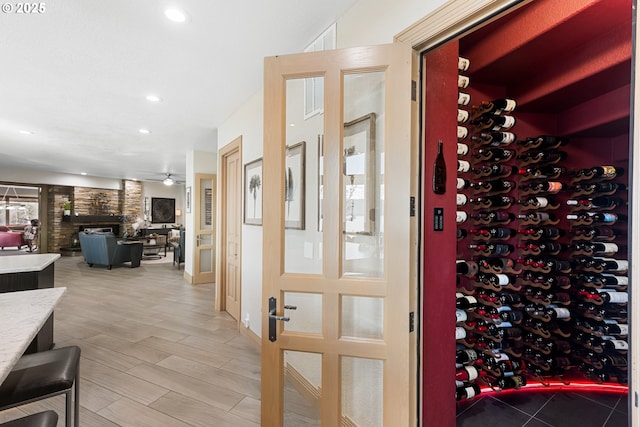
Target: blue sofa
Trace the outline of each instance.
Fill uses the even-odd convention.
[[[143,247],[142,242],[118,240],[112,232],[102,232],[88,233],[83,231],[79,233],[79,239],[82,253],[86,262],[92,267],[95,265],[103,265],[111,269],[113,265],[121,264],[126,262],[130,262],[132,267],[139,267],[142,256]]]

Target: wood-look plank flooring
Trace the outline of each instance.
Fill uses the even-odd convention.
[[[55,311],[55,346],[78,345],[82,350],[80,390],[80,426],[85,427],[130,426],[141,427],[190,426],[213,427],[254,427],[260,425],[260,353],[236,330],[236,322],[228,314],[214,311],[214,284],[190,285],[183,278],[183,268],[179,269],[170,262],[145,262],[138,268],[130,268],[126,265],[109,270],[99,267],[89,268],[82,257],[60,257],[55,266],[55,287],[67,286],[67,291]],[[0,423],[49,408],[55,410],[61,415],[57,426],[64,426],[64,398],[60,396],[1,412]]]

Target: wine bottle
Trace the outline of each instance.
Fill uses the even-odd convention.
[[[527,178],[554,179],[562,175],[566,172],[566,168],[554,165],[553,166],[531,167],[523,168],[518,170],[517,174]]]
[[[439,194],[445,194],[446,188],[446,167],[442,147],[442,140],[438,140],[438,152],[434,163],[433,180],[433,189],[434,193]]]
[[[539,182],[524,184],[520,184],[519,188],[526,191],[530,191],[538,193],[543,193],[556,194],[565,189],[565,185],[561,182],[557,181],[542,181],[544,182]]]
[[[486,223],[509,223],[515,219],[515,215],[509,212],[501,211],[480,211],[480,212],[471,213],[470,217],[474,219],[481,220]]]
[[[591,168],[584,168],[579,170],[575,172],[575,177],[582,179],[589,179],[602,178],[611,179],[624,174],[624,169],[622,168],[611,166],[596,166]]]
[[[498,180],[484,181],[479,181],[471,184],[471,188],[472,188],[478,192],[505,192],[510,191],[515,188],[516,185],[514,181],[503,179],[496,179]]]
[[[489,238],[500,239],[507,239],[513,237],[516,233],[514,229],[503,227],[484,227],[486,228],[469,229],[469,233],[478,236],[484,236]]]
[[[571,230],[575,236],[583,237],[589,239],[600,238],[607,239],[611,239],[617,237],[615,230],[609,227],[578,227]]]
[[[464,160],[458,160],[457,163],[457,172],[461,173],[465,173],[469,171],[471,168],[471,166],[469,162]]]
[[[458,190],[469,188],[471,186],[471,182],[468,180],[461,178],[458,177],[457,179],[457,183],[456,188]]]
[[[457,138],[458,140],[462,140],[467,137],[468,133],[468,129],[466,127],[462,126],[457,126]]]
[[[516,140],[516,135],[511,132],[482,132],[478,134],[471,137],[471,141],[479,144],[492,146],[497,147],[511,144],[513,142]]]
[[[506,177],[507,176],[516,174],[518,170],[517,167],[493,163],[491,166],[484,165],[473,169],[473,172],[478,176]]]
[[[550,200],[546,197],[537,196],[535,197],[530,197],[525,199],[521,199],[517,201],[520,205],[528,209],[541,209],[545,208],[550,204]]]
[[[457,274],[468,276],[474,276],[478,271],[478,265],[475,261],[457,260],[456,263],[456,270]]]
[[[462,57],[458,57],[458,70],[463,72],[468,70],[470,65],[470,60],[466,58]]]
[[[465,110],[458,109],[457,120],[458,123],[462,123],[466,122],[469,118],[469,112]]]
[[[476,277],[476,280],[485,284],[494,286],[495,287],[505,286],[515,283],[515,276],[507,274],[501,273],[502,274],[484,273],[480,272]]]
[[[468,87],[470,80],[471,79],[467,76],[462,75],[458,75],[458,87],[463,89]]]
[[[461,309],[456,309],[456,323],[466,322],[468,319],[468,317],[467,312]]]
[[[467,400],[472,399],[480,394],[481,391],[478,385],[474,383],[472,383],[462,387],[456,387],[456,401]]]
[[[501,196],[493,196],[483,197],[469,198],[469,203],[482,207],[494,207],[508,207],[512,205],[515,199],[510,196],[499,195]]]
[[[620,292],[614,291],[607,289],[596,289],[599,296],[605,304],[610,303],[623,304],[628,302],[628,292]]]
[[[601,324],[595,327],[595,330],[603,335],[620,336],[628,336],[629,329],[627,324],[621,324],[614,320],[610,319],[605,319]]]
[[[456,308],[464,310],[468,310],[473,309],[477,307],[478,303],[477,299],[473,296],[469,295],[465,295],[459,294],[462,296],[457,296],[456,301]]]
[[[566,204],[569,206],[578,206],[587,209],[613,209],[626,203],[620,198],[618,197],[609,197],[599,196],[601,197],[596,197],[584,199],[573,199],[567,200]]]
[[[468,218],[468,214],[464,211],[456,211],[456,223],[460,224],[466,222]]]
[[[477,115],[488,114],[486,113],[497,115],[505,113],[510,113],[514,111],[517,105],[516,101],[512,99],[506,98],[501,98],[489,102],[483,101],[477,109]]]
[[[593,212],[584,212],[579,214],[567,214],[566,216],[567,220],[576,221],[583,221],[589,224],[594,223],[609,224],[613,224],[620,220],[625,221],[627,217],[624,215],[608,212],[599,213]]]
[[[474,381],[478,376],[478,370],[473,366],[464,366],[461,368],[457,369],[455,375],[456,387],[463,387],[465,383],[470,383]]]
[[[469,149],[468,145],[461,143],[457,143],[457,154],[461,156],[465,155],[468,153],[468,149]]]
[[[563,230],[556,227],[529,227],[524,229],[518,229],[517,232],[522,235],[537,239],[545,238],[552,239],[558,238],[564,234]]]
[[[456,351],[456,365],[469,365],[474,363],[478,360],[479,354],[473,349],[464,348]]]
[[[619,251],[619,247],[616,243],[602,242],[581,242],[570,245],[570,249],[576,251],[580,251],[584,252],[588,254],[609,255],[613,255]]]
[[[502,271],[506,269],[513,268],[515,264],[511,258],[484,257],[478,257],[477,262],[478,266],[486,269],[489,268],[496,268]]]
[[[491,385],[501,390],[512,389],[518,389],[526,385],[526,380],[524,376],[520,375],[514,375],[512,376],[505,376],[498,378],[494,381],[489,382]]]
[[[503,244],[487,243],[485,244],[469,244],[468,248],[473,250],[482,252],[486,252],[493,255],[505,255],[511,253],[514,249],[513,245],[507,244]]]
[[[541,254],[556,255],[563,249],[563,245],[559,243],[551,241],[550,242],[542,241],[544,242],[534,241],[524,241],[516,245],[517,248],[523,249],[527,251],[530,251],[536,254]]]
[[[470,96],[468,93],[460,92],[458,94],[458,104],[461,105],[465,106],[469,104],[470,100]]]
[[[511,129],[515,125],[516,121],[515,117],[511,116],[496,115],[488,113],[486,113],[474,119],[471,119],[469,123],[477,130],[489,130],[494,132],[505,131]]]
[[[555,220],[555,217],[553,215],[546,212],[529,212],[525,214],[519,214],[518,213],[517,218],[523,220],[528,220],[536,222],[542,222],[551,220]]]
[[[508,322],[514,324],[518,324],[522,321],[524,316],[522,310],[513,310],[511,307],[508,306],[498,309],[500,320],[504,322]]]
[[[473,153],[472,156],[477,159],[485,161],[491,161],[502,162],[509,161],[515,154],[515,150],[502,148],[491,148],[487,149],[483,148],[480,148]]]
[[[462,206],[466,205],[468,201],[468,197],[465,194],[461,193],[457,193],[456,196],[456,202],[457,206]]]

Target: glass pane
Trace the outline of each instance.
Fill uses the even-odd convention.
[[[206,273],[213,272],[213,265],[212,261],[214,254],[212,249],[200,249],[200,254],[199,273]]]
[[[309,98],[305,96],[305,78],[287,80],[286,88],[286,161],[283,180],[284,189],[285,241],[284,247],[285,273],[322,274],[322,233],[319,228],[320,220],[320,178],[321,174],[319,157],[322,153],[320,146],[322,140],[324,121],[323,114],[317,114],[305,119],[305,101],[309,103]],[[306,80],[307,87],[320,85],[324,83],[322,76]]]
[[[297,307],[294,309],[285,309],[284,315],[291,319],[284,323],[284,331],[299,332],[318,334],[322,334],[322,294],[317,294],[305,293],[285,292],[284,297],[284,305],[287,306]]]
[[[374,427],[383,425],[383,362],[380,360],[349,357],[342,357],[341,367],[342,369],[341,396],[343,425],[352,425]]]
[[[384,305],[384,298],[368,297],[343,296],[341,308],[342,315],[341,336],[346,337],[374,339],[383,339]]]
[[[354,275],[380,278],[383,274],[383,220],[384,158],[385,76],[384,72],[368,72],[370,73],[348,74],[344,76],[344,136],[342,149],[343,181],[342,189],[343,213],[343,260],[342,271],[343,275]]]
[[[283,404],[284,420],[283,427],[321,426],[320,410],[321,402],[322,357],[320,354],[291,351],[284,351],[284,358],[285,362],[284,369],[284,400]]]
[[[215,222],[215,211],[214,206],[215,202],[214,187],[213,181],[209,179],[201,180],[201,185],[200,204],[201,208],[200,223],[200,229],[213,229]]]

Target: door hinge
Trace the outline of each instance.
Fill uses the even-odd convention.
[[[413,332],[415,328],[415,318],[413,310],[409,315],[409,332]]]
[[[411,85],[411,100],[413,101],[417,101],[417,82],[414,80],[412,80]]]
[[[410,217],[414,217],[416,215],[415,202],[415,196],[410,196]]]

